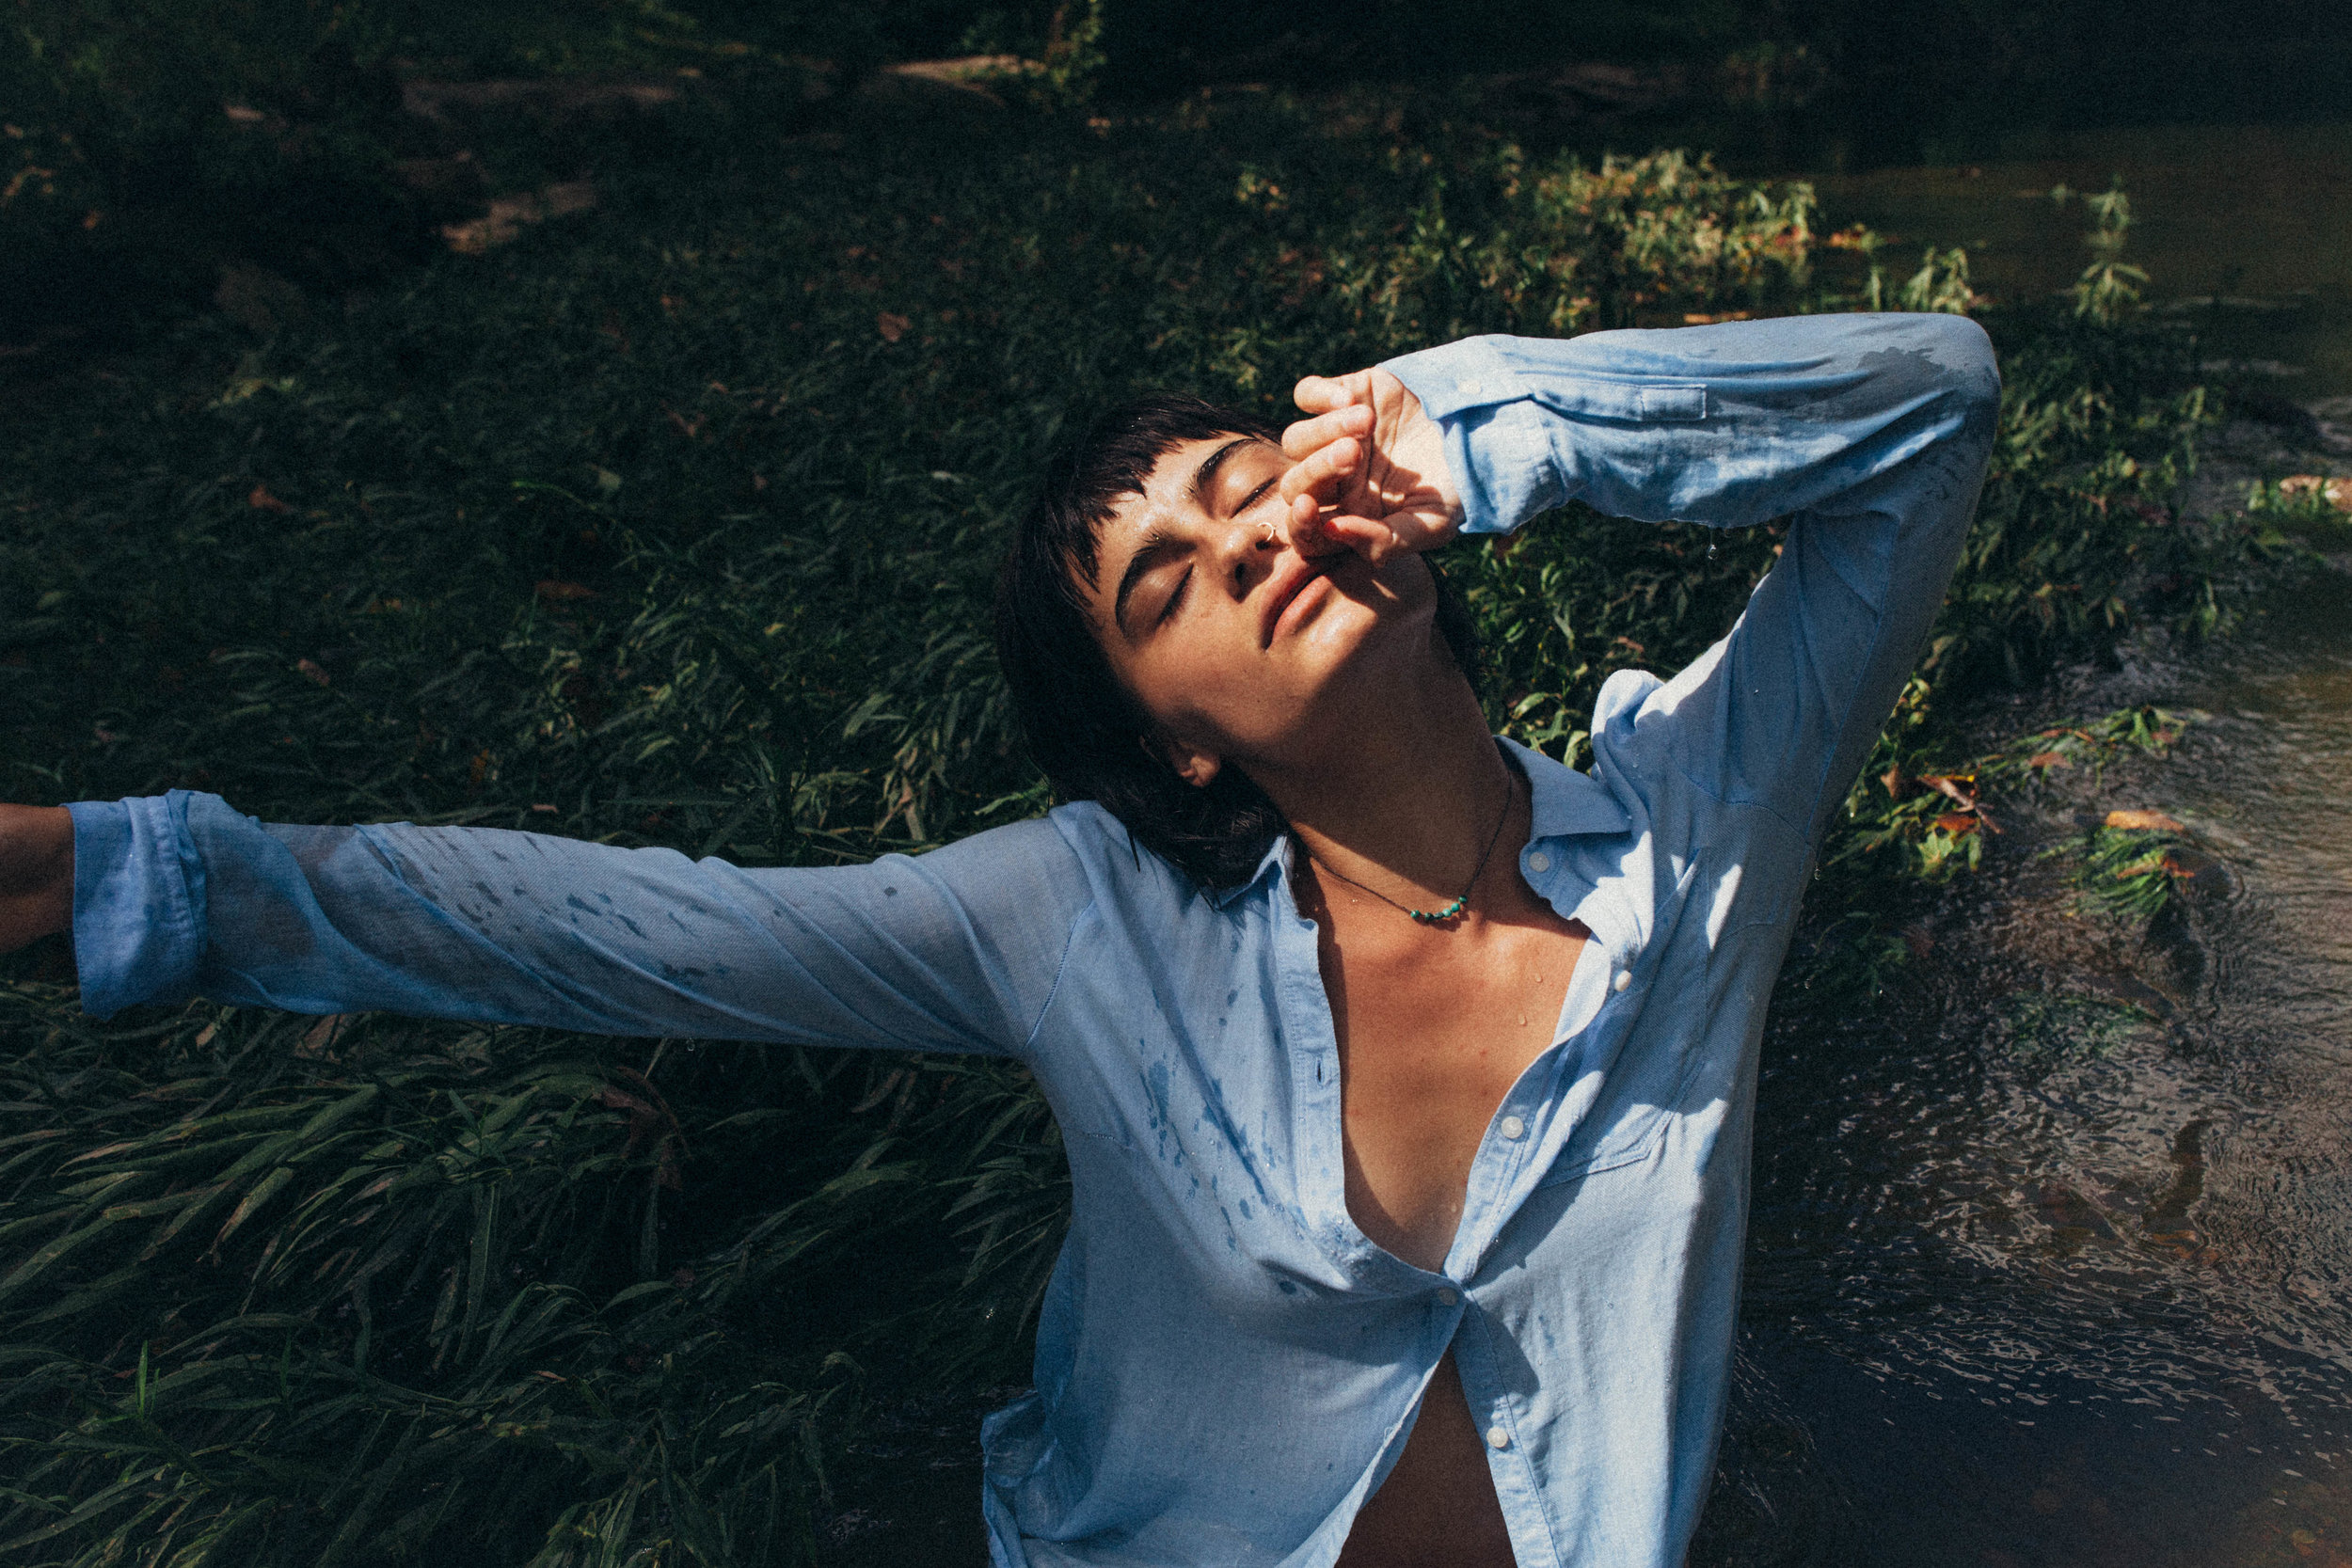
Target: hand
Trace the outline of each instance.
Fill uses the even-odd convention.
[[[11,952],[45,936],[71,929],[73,879],[73,838],[71,816],[67,809],[0,804],[0,953]]]
[[[1448,467],[1440,430],[1397,376],[1374,368],[1335,378],[1310,376],[1297,383],[1294,400],[1309,417],[1287,427],[1281,446],[1295,465],[1280,482],[1294,546],[1310,557],[1352,547],[1377,566],[1397,553],[1426,551],[1452,540],[1458,528],[1461,509]]]

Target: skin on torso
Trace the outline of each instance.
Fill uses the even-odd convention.
[[[1497,1107],[1526,1067],[1550,1046],[1570,974],[1588,933],[1531,893],[1518,873],[1515,853],[1497,853],[1461,921],[1427,927],[1318,871],[1300,880],[1301,911],[1318,924],[1320,963],[1333,1015],[1341,1064],[1346,1199],[1350,1216],[1369,1239],[1410,1264],[1440,1271],[1460,1223],[1470,1168]],[[1378,1492],[1359,1513],[1340,1568],[1512,1568],[1514,1560],[1482,1441],[1450,1354],[1436,1370],[1404,1453]],[[1526,840],[1526,808],[1518,804],[1502,843],[1516,847]]]

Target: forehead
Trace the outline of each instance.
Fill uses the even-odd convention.
[[[1223,433],[1180,441],[1164,450],[1134,483],[1110,498],[1094,530],[1094,544],[1105,554],[1117,552],[1123,535],[1130,540],[1186,515],[1212,512],[1217,500],[1217,481],[1265,455],[1279,456],[1279,448],[1266,437],[1251,433]]]

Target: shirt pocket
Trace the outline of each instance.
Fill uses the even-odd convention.
[[[1538,1187],[1572,1180],[1644,1160],[1661,1135],[1696,1057],[1690,1045],[1705,1037],[1704,1020],[1678,1018],[1681,971],[1694,958],[1704,958],[1704,945],[1678,942],[1679,924],[1698,878],[1698,861],[1686,866],[1656,912],[1649,937],[1629,970],[1626,989],[1613,996],[1595,1023],[1595,1036],[1580,1055],[1581,1062],[1607,1061],[1606,1081],[1584,1120],[1571,1132]],[[1647,1004],[1662,987],[1659,1014],[1652,1015]]]

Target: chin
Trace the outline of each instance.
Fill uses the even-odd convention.
[[[1431,664],[1451,672],[1454,662],[1436,632],[1436,594],[1424,567],[1416,572],[1419,592],[1409,599],[1376,590],[1371,595],[1347,591],[1356,585],[1345,585],[1313,625],[1301,633],[1299,651],[1312,671],[1307,700],[1316,705],[1347,705],[1360,693],[1376,700],[1406,683],[1425,679]]]

